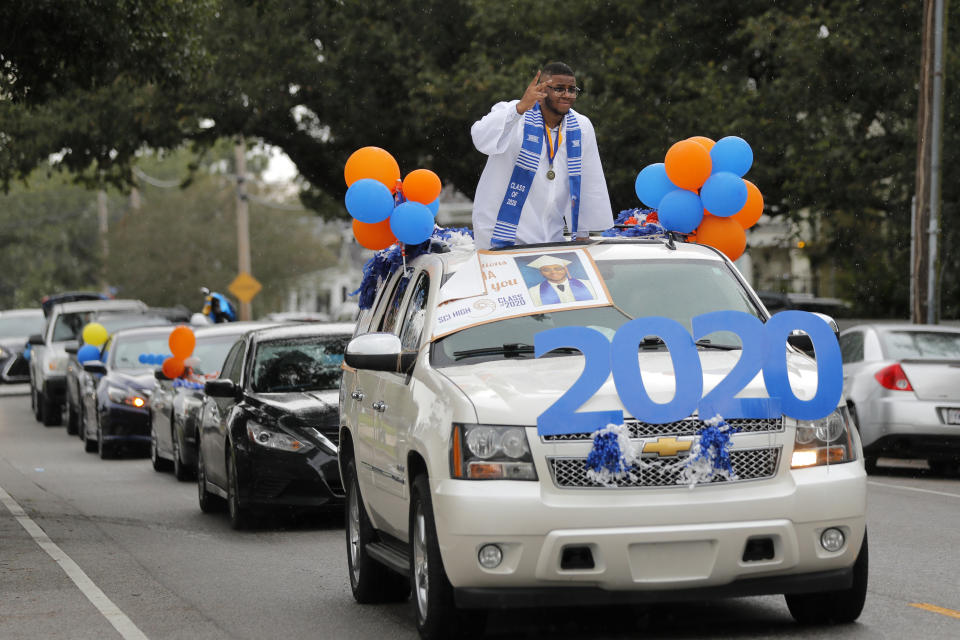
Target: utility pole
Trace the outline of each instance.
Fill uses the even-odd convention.
[[[251,260],[249,234],[249,223],[248,200],[245,181],[246,175],[245,142],[243,136],[240,136],[235,145],[235,154],[237,181],[236,201],[237,225],[238,269],[239,274],[251,275]],[[240,320],[252,320],[252,315],[251,301],[241,301],[239,303]]]
[[[98,190],[97,197],[98,221],[101,249],[101,256],[102,260],[99,277],[100,283],[100,289],[103,294],[109,295],[109,286],[107,280],[107,265],[109,254],[107,195],[105,189],[102,187]]]
[[[937,256],[941,195],[944,58],[946,13],[946,0],[924,0],[920,88],[919,87],[917,165],[915,191],[915,212],[913,216],[911,263],[911,321],[918,324],[939,322],[939,300],[936,274],[938,265]]]

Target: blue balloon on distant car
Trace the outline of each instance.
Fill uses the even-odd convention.
[[[79,348],[77,355],[78,362],[82,364],[88,361],[98,360],[100,357],[100,349],[93,345],[87,344]]]

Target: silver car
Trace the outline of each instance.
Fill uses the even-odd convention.
[[[863,324],[847,328],[839,337],[843,360],[844,392],[860,430],[868,471],[875,470],[878,457],[910,458],[927,458],[932,472],[943,473],[954,471],[960,461],[960,328],[937,325],[897,324]]]

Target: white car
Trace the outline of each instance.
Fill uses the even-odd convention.
[[[814,342],[819,363],[794,347],[783,322],[775,322],[731,262],[709,247],[660,239],[617,239],[479,251],[463,247],[416,257],[379,284],[373,307],[362,312],[347,352],[341,390],[340,466],[347,495],[347,555],[353,594],[360,603],[405,599],[412,589],[419,631],[424,638],[451,637],[456,626],[475,628],[484,610],[503,607],[589,605],[783,593],[793,616],[801,623],[856,620],[863,606],[867,583],[866,480],[860,443],[840,394],[839,349],[826,323],[814,317],[802,328]],[[754,399],[756,418],[738,418],[727,411],[729,467],[693,464],[708,447],[696,407],[734,407],[730,398],[703,405],[741,361],[755,365],[728,396]],[[589,466],[595,430],[608,420],[628,436],[618,442],[640,456],[626,472],[604,476]],[[739,337],[700,317],[720,310],[723,322],[741,322]],[[816,419],[795,419],[795,415],[826,398],[826,413]],[[826,372],[827,345],[835,352],[836,377]],[[772,335],[773,349],[756,349],[764,335]]]
[[[35,417],[45,425],[49,426],[61,424],[63,410],[66,400],[66,375],[68,356],[65,350],[67,344],[75,342],[81,334],[83,328],[96,313],[106,311],[145,311],[148,307],[140,300],[85,300],[56,304],[50,310],[43,333],[30,336],[28,341],[31,347],[30,368],[31,402]]]

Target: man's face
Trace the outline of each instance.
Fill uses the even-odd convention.
[[[547,265],[540,268],[541,275],[547,280],[555,283],[564,281],[567,277],[567,270],[565,266],[559,265]]]
[[[555,75],[547,77],[546,81],[547,87],[547,94],[544,100],[545,105],[552,110],[561,114],[565,114],[569,111],[576,99],[576,81],[574,76],[568,75]],[[561,92],[556,91],[555,88],[561,89]],[[567,91],[567,89],[573,89],[573,92]]]

